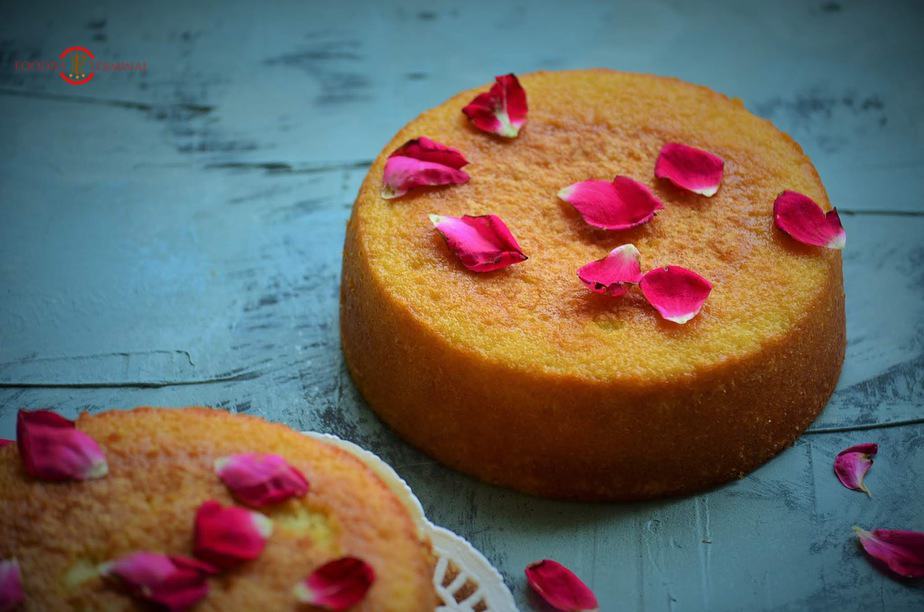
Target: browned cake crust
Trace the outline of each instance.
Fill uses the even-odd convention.
[[[109,476],[83,482],[51,483],[29,479],[23,472],[15,444],[0,448],[0,558],[16,558],[20,564],[26,598],[25,610],[133,610],[138,605],[117,589],[106,585],[91,572],[99,564],[138,550],[191,556],[194,515],[199,504],[210,498],[228,504],[235,503],[212,466],[216,458],[242,452],[277,453],[306,475],[312,487],[307,496],[261,510],[273,519],[273,533],[259,558],[210,580],[210,592],[196,610],[298,610],[291,588],[312,570],[330,559],[348,554],[360,557],[373,566],[377,579],[357,610],[432,611],[437,600],[432,582],[434,558],[407,507],[367,465],[345,450],[260,419],[203,408],[173,409],[142,408],[81,416],[76,426],[96,439],[108,458]]]
[[[836,384],[846,345],[841,258],[838,252],[799,245],[772,226],[773,200],[784,189],[800,190],[830,210],[828,198],[815,169],[796,143],[738,103],[708,89],[671,79],[606,71],[535,73],[521,78],[530,100],[529,124],[513,142],[474,131],[459,111],[480,89],[464,92],[414,120],[397,134],[374,162],[356,200],[345,241],[341,301],[342,346],[351,375],[372,409],[411,443],[450,466],[493,483],[544,496],[586,499],[639,499],[693,491],[742,476],[793,442],[825,405]],[[645,269],[670,263],[694,269],[715,285],[702,314],[683,327],[661,320],[636,291],[616,300],[588,293],[574,275],[577,268],[628,241],[640,248]],[[558,190],[579,180],[627,175],[648,184],[667,207],[648,225],[622,232],[595,231],[555,197]],[[461,267],[427,221],[427,215],[497,214],[505,220],[530,259],[503,271],[478,275]],[[460,149],[470,160],[471,183],[416,192],[388,202],[379,195],[385,157],[406,140],[422,135]],[[707,200],[654,180],[653,169],[659,148],[670,140],[705,148],[726,159],[725,179],[717,195]]]

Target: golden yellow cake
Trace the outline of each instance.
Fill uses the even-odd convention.
[[[0,446],[0,559],[17,559],[21,571],[26,610],[135,610],[136,602],[95,573],[99,565],[138,550],[192,556],[194,515],[202,502],[211,499],[230,505],[236,502],[212,467],[216,459],[241,452],[278,453],[306,477],[311,487],[306,495],[258,510],[272,520],[272,532],[260,557],[209,579],[209,592],[195,610],[268,610],[315,609],[297,605],[292,588],[316,567],[333,558],[352,554],[373,567],[376,578],[361,603],[349,609],[375,611],[433,611],[437,599],[432,583],[434,560],[429,544],[406,503],[368,465],[346,450],[260,419],[203,408],[176,409],[142,408],[81,416],[75,425],[98,443],[107,458],[108,474],[101,478],[76,482],[48,482],[25,476],[16,445]]]
[[[773,201],[784,189],[805,193],[827,210],[832,208],[815,168],[796,143],[770,123],[749,113],[739,101],[676,79],[603,70],[534,73],[520,78],[529,100],[529,120],[515,139],[498,138],[475,129],[460,111],[484,86],[461,93],[410,122],[388,143],[373,164],[356,200],[345,239],[341,300],[342,346],[352,378],[372,409],[409,442],[448,465],[485,481],[544,496],[585,499],[639,499],[694,491],[744,475],[793,442],[822,409],[835,387],[845,350],[844,300],[840,252],[798,244],[774,228]],[[694,270],[712,282],[713,290],[701,313],[684,326],[662,320],[637,290],[615,300],[589,292],[574,274],[579,267],[628,242],[638,246],[644,270],[671,264]],[[622,174],[646,184],[665,205],[652,222],[623,232],[594,229],[556,195],[564,187],[590,178],[609,179]],[[427,219],[431,215],[498,215],[506,222],[529,260],[499,271],[479,275],[462,266]],[[468,158],[469,183],[418,191],[387,201],[380,194],[387,155],[410,139],[422,136],[458,149]],[[653,171],[660,148],[667,142],[685,143],[711,151],[725,160],[724,179],[717,194],[708,199],[655,179]]]

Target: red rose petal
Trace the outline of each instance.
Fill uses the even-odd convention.
[[[234,506],[223,507],[218,501],[210,500],[203,503],[198,510],[195,518],[194,555],[219,568],[229,569],[243,562],[258,558],[263,551],[267,541],[272,532],[272,521],[261,513]]]
[[[774,218],[776,226],[796,240],[805,244],[836,249],[843,249],[846,243],[846,234],[842,226],[836,208],[825,213],[819,205],[812,199],[800,193],[792,191],[785,191],[776,198],[774,205]]]
[[[897,530],[876,529],[870,532],[855,526],[854,530],[862,547],[869,556],[883,564],[894,573],[905,578],[924,578],[924,532]]]
[[[711,292],[712,285],[704,278],[694,272],[678,266],[668,266],[650,270],[641,279],[640,288],[647,301],[659,312],[664,319],[680,324],[685,323],[697,315]]]
[[[27,411],[20,410],[17,419],[17,443],[25,471],[32,477],[48,481],[81,480],[100,478],[108,474],[108,465],[102,451],[94,439],[85,433],[76,429],[74,422],[47,410]]]
[[[606,181],[594,180],[583,181],[562,189],[558,194],[560,198],[574,207],[588,224],[600,228],[610,230],[623,230],[638,226],[651,220],[657,211],[664,208],[661,202],[647,186],[627,177],[617,176],[612,183]]]
[[[680,143],[666,143],[661,150],[655,166],[655,177],[662,179],[666,179],[678,187],[710,198],[716,193],[723,178],[724,160],[720,157],[710,152]]]
[[[497,76],[495,84],[489,90],[476,96],[462,111],[479,130],[509,138],[515,138],[525,123],[528,110],[526,94],[515,75],[510,74],[502,76]]]
[[[4,439],[0,439],[0,447],[4,447],[3,446],[15,444],[15,440]]]
[[[866,443],[849,447],[840,452],[835,459],[834,470],[838,479],[842,485],[850,489],[862,491],[871,495],[863,480],[873,463],[873,459],[878,451],[878,445],[874,443]]]
[[[243,453],[219,459],[214,463],[217,474],[238,501],[253,507],[262,507],[283,502],[293,497],[302,497],[309,492],[309,483],[303,474],[280,456],[272,454]]]
[[[412,189],[429,186],[437,186],[466,183],[470,178],[468,174],[460,169],[468,163],[462,153],[455,149],[441,144],[424,137],[420,137],[407,142],[392,153],[386,162],[383,174],[382,198],[393,199],[404,195]]]
[[[620,296],[626,293],[629,284],[637,284],[642,278],[639,261],[640,255],[636,247],[631,244],[625,244],[614,249],[604,258],[590,262],[579,269],[577,273],[581,281],[593,292],[616,297]]]
[[[7,560],[0,560],[0,612],[12,611],[25,600],[25,597],[21,581],[21,572],[18,563],[14,558]]]
[[[567,568],[559,563],[551,560],[543,560],[531,564],[526,567],[525,572],[528,583],[533,590],[542,597],[544,601],[557,610],[569,612],[596,611],[599,605],[593,592],[572,572]]]
[[[527,256],[522,251],[515,238],[502,220],[495,215],[453,217],[449,216],[430,215],[431,222],[444,238],[447,244],[467,269],[477,272],[487,272],[501,269],[526,260]]]
[[[100,574],[105,577],[116,578],[136,598],[157,604],[172,612],[179,612],[187,610],[206,597],[209,588],[206,578],[217,573],[217,569],[205,563],[187,557],[140,551],[130,554],[100,566]]]
[[[309,604],[330,610],[345,610],[360,602],[365,596],[375,579],[375,573],[372,567],[361,559],[347,556],[328,562],[314,570],[308,577],[294,587],[293,592],[299,602]]]

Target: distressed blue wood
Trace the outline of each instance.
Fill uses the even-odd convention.
[[[0,437],[12,435],[16,408],[53,406],[70,415],[113,407],[204,404],[344,436],[382,455],[413,485],[432,519],[466,536],[500,568],[524,609],[533,605],[521,575],[525,563],[551,556],[569,565],[595,588],[605,610],[904,610],[924,607],[922,588],[894,581],[868,566],[851,537],[850,526],[924,529],[924,98],[921,4],[912,2],[662,2],[491,3],[487,2],[197,3],[100,3],[78,9],[71,3],[29,2],[7,7],[0,28],[0,425]],[[555,503],[489,487],[448,470],[400,442],[363,404],[343,367],[336,321],[340,258],[345,221],[368,162],[402,124],[456,92],[501,72],[600,66],[678,76],[735,96],[794,136],[813,158],[848,229],[845,269],[849,346],[841,382],[828,408],[796,445],[742,481],[694,497],[630,505]],[[51,58],[74,43],[86,45],[100,58],[148,61],[148,74],[101,74],[84,87],[69,87],[54,75],[16,73],[14,59]],[[869,477],[873,499],[842,489],[830,471],[837,450],[861,441],[879,441],[882,451]]]

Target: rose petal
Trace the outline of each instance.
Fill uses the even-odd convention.
[[[217,459],[215,465],[216,473],[238,501],[254,507],[262,507],[283,502],[293,497],[302,497],[309,492],[309,483],[303,474],[279,455],[269,454],[245,453]]]
[[[265,548],[266,543],[272,532],[272,521],[261,513],[234,506],[223,507],[218,501],[210,500],[203,503],[198,510],[195,518],[194,555],[219,568],[229,569],[243,562],[258,558]]]
[[[544,601],[555,609],[568,612],[591,611],[597,610],[599,605],[593,592],[572,572],[567,568],[559,563],[552,560],[542,560],[531,564],[526,567],[525,572],[528,583],[533,590],[542,597]]]
[[[308,577],[294,587],[293,592],[298,601],[330,610],[346,610],[362,600],[375,580],[375,573],[372,567],[361,559],[347,556],[328,562],[314,570]]]
[[[640,288],[647,301],[660,313],[663,318],[682,325],[697,315],[711,292],[712,285],[704,278],[694,272],[678,266],[668,266],[650,270],[640,280]]]
[[[843,249],[846,243],[846,234],[842,226],[836,208],[825,213],[819,205],[812,199],[800,193],[792,191],[785,191],[776,198],[774,205],[774,218],[776,226],[796,240],[805,244],[825,247],[833,249]]]
[[[724,160],[720,157],[708,151],[680,143],[666,143],[661,150],[655,166],[655,177],[662,179],[666,179],[678,187],[710,198],[716,193],[723,178]]]
[[[501,269],[526,260],[527,256],[522,251],[515,238],[502,220],[495,215],[452,217],[453,216],[430,215],[430,219],[434,226],[444,238],[447,244],[467,269],[477,272],[487,272]]]
[[[515,138],[525,123],[528,110],[527,100],[525,92],[514,73],[502,76],[497,76],[495,84],[489,90],[476,96],[462,111],[479,130],[509,138]]]
[[[872,495],[862,480],[873,464],[873,460],[878,450],[878,445],[874,443],[866,443],[850,447],[840,452],[835,459],[834,470],[839,481],[847,488],[854,490],[859,490]]]
[[[612,183],[606,181],[594,180],[583,181],[562,189],[558,194],[560,198],[574,207],[588,224],[600,228],[610,230],[622,230],[632,228],[650,221],[657,211],[664,208],[662,203],[650,190],[647,186],[627,177],[617,176]]]
[[[869,556],[882,563],[897,575],[907,578],[924,578],[924,532],[897,530],[875,529],[871,532],[855,526],[854,530],[862,547]]]
[[[614,249],[604,258],[590,262],[579,269],[577,273],[581,281],[593,292],[616,297],[625,294],[630,284],[637,284],[642,278],[640,267],[640,253],[633,244],[625,244]]]
[[[4,439],[0,439],[0,447],[15,444],[15,440]]]
[[[25,600],[21,579],[21,571],[17,561],[14,559],[5,560],[0,560],[0,612],[10,611],[14,609]]]
[[[384,170],[384,183],[381,195],[386,199],[393,199],[404,195],[409,191],[416,188],[428,186],[438,186],[454,184],[463,184],[469,181],[469,175],[463,171],[437,163],[417,160],[409,157],[401,156],[394,156],[387,160]]]
[[[400,156],[438,164],[456,169],[460,169],[469,163],[462,153],[456,149],[436,142],[426,137],[420,137],[409,141],[391,153],[390,157]]]
[[[171,611],[186,611],[207,596],[208,590],[207,576],[217,574],[217,569],[205,563],[187,557],[140,551],[128,554],[116,560],[100,566],[100,575],[116,579],[136,598],[157,604]]]
[[[27,411],[20,410],[17,419],[17,443],[25,471],[31,477],[52,481],[98,479],[108,474],[108,465],[102,451],[96,442],[87,434],[76,429],[74,422],[47,410]]]

